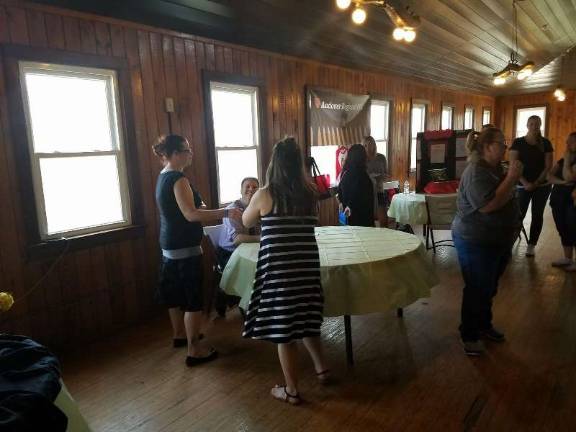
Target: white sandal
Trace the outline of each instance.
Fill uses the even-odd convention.
[[[298,393],[294,395],[289,393],[286,389],[286,386],[275,385],[275,387],[271,389],[270,393],[273,398],[293,405],[299,405],[302,401]]]

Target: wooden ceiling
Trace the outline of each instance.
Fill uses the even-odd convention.
[[[512,0],[388,0],[400,12],[408,6],[422,18],[416,41],[410,45],[395,42],[391,37],[393,26],[383,9],[373,6],[367,6],[368,18],[363,26],[355,26],[350,19],[350,13],[337,10],[334,0],[37,0],[37,2],[57,5],[132,20],[273,51],[369,71],[377,71],[410,77],[443,87],[485,94],[515,94],[548,89],[558,81],[560,61],[554,61],[576,43],[576,0],[518,0],[518,50],[521,61],[533,60],[539,72],[526,81],[497,88],[492,85],[491,74],[505,67],[514,46]],[[576,67],[567,68],[565,61],[564,79],[568,84],[576,80]]]

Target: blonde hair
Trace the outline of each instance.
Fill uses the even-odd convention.
[[[468,155],[468,162],[476,162],[484,156],[484,151],[489,144],[496,141],[499,137],[503,135],[502,131],[500,129],[493,127],[488,127],[479,132],[470,132],[467,137],[466,143],[466,147]]]

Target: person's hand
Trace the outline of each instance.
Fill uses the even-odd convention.
[[[227,217],[231,219],[241,221],[242,219],[242,215],[243,211],[239,208],[235,208],[237,207],[229,209],[228,210],[228,215]]]
[[[351,209],[348,207],[346,207],[343,212],[346,217],[350,217],[351,213]]]
[[[339,213],[342,213],[343,211],[343,207],[342,203],[339,203],[338,208]]]
[[[522,175],[523,173],[523,163],[518,160],[514,160],[512,161],[511,161],[508,167],[507,176],[517,182]],[[528,183],[524,185],[526,190],[532,190],[535,188],[532,183]],[[533,189],[529,189],[529,185],[533,187]]]
[[[525,185],[525,189],[527,192],[531,192],[535,190],[536,190],[537,186],[538,185],[534,182],[530,183],[527,183],[526,187]]]

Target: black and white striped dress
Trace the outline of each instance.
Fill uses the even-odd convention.
[[[244,337],[271,341],[277,343],[287,343],[293,340],[320,335],[323,307],[323,297],[320,279],[320,261],[314,230],[318,220],[316,216],[280,216],[269,214],[261,219],[261,239],[253,290],[246,315]]]

